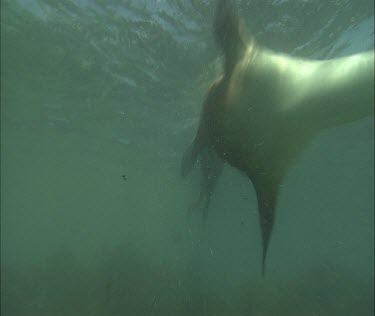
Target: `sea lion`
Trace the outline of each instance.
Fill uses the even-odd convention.
[[[212,145],[208,147],[202,148],[202,150],[199,154],[198,162],[200,166],[200,193],[198,198],[189,208],[189,214],[193,212],[196,208],[201,208],[203,216],[203,221],[206,222],[208,214],[208,210],[213,196],[213,193],[224,167],[224,161],[217,155]]]
[[[254,39],[247,35],[242,21],[229,1],[218,0],[215,13],[214,30],[216,41],[224,56],[224,72],[211,86],[204,101],[197,133],[193,141],[184,154],[181,170],[183,176],[187,175],[205,148],[213,148],[219,157],[246,174],[253,184],[256,191],[262,236],[262,275],[264,276],[267,252],[273,228],[278,191],[289,169],[314,136],[326,129],[374,115],[374,51],[366,52],[340,58],[322,61],[302,59],[282,54],[275,53],[259,46]],[[216,175],[215,182],[221,173],[220,168]]]

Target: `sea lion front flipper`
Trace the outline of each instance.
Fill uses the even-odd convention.
[[[275,177],[270,174],[260,174],[252,180],[257,196],[259,217],[262,237],[262,276],[265,277],[266,258],[270,240],[272,234],[275,217],[275,212],[278,193],[281,180]]]
[[[241,55],[243,54],[246,49],[246,43],[248,35],[246,34],[244,21],[239,17],[236,9],[231,0],[218,0],[217,3],[214,22],[214,33],[217,45],[224,54],[224,72],[227,77],[230,76]]]

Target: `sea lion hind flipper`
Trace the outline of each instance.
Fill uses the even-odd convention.
[[[202,216],[203,222],[206,222],[208,216],[208,212],[215,188],[219,179],[222,174],[224,166],[224,162],[216,153],[213,147],[211,146],[206,148],[202,148],[200,153],[198,162],[200,166],[200,193],[198,198],[189,208],[189,213],[198,208],[202,211]]]
[[[209,133],[207,129],[207,124],[205,114],[204,116],[204,112],[200,120],[197,132],[195,136],[193,141],[185,151],[182,158],[180,173],[183,179],[188,175],[193,167],[196,163],[203,149],[208,148],[210,140]],[[204,108],[205,110],[206,106],[207,100],[205,100]]]
[[[196,153],[194,153],[194,148],[196,145],[194,140],[185,151],[182,158],[181,164],[181,168],[180,173],[182,178],[185,178],[190,172],[195,163],[196,163],[198,154]]]
[[[211,201],[218,181],[222,174],[224,166],[224,161],[218,156],[213,147],[214,146],[210,146],[201,151],[200,158],[199,160],[201,172],[200,187],[200,195],[204,198],[205,202],[202,208],[203,221],[205,222],[207,219],[209,206]]]

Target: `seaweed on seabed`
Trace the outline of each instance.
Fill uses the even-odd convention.
[[[265,280],[257,282],[249,281],[234,291],[238,293],[247,293],[252,299],[252,311],[255,315],[260,314],[264,316],[271,316],[275,315],[282,316],[317,315],[322,316],[343,315],[347,316],[368,315],[373,315],[374,305],[373,295],[374,291],[373,287],[374,279],[368,280],[361,279],[348,269],[339,266],[331,267],[326,266],[310,270],[297,279],[275,280]],[[245,296],[243,300],[248,300]]]

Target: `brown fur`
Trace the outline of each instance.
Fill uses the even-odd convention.
[[[263,276],[265,271],[265,261],[274,223],[276,205],[279,188],[285,177],[289,167],[293,164],[312,138],[322,130],[373,115],[374,69],[374,56],[373,52],[325,61],[309,61],[273,53],[259,47],[245,35],[243,24],[227,0],[218,0],[214,25],[217,43],[224,54],[224,74],[211,85],[204,102],[197,134],[184,155],[182,163],[182,176],[187,175],[204,148],[212,148],[220,158],[245,173],[254,185],[257,196],[263,247],[262,266]],[[215,184],[223,168],[212,168],[210,172],[202,172],[201,195],[212,195],[213,186],[207,191],[208,184],[214,175]],[[210,166],[210,158],[203,157],[203,168]]]

